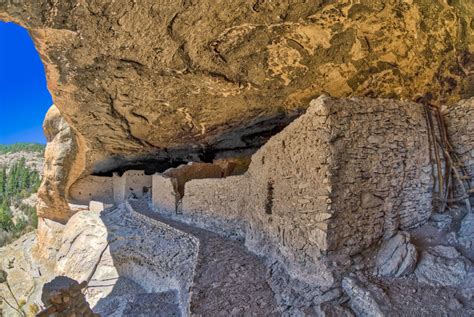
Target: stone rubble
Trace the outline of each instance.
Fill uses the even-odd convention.
[[[454,247],[444,246],[436,246],[422,252],[420,256],[420,260],[415,269],[415,275],[420,282],[426,283],[438,286],[460,286],[465,282],[468,275],[474,273],[473,267],[471,261],[460,254]]]

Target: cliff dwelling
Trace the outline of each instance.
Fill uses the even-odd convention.
[[[28,30],[42,59],[53,101],[43,124],[46,140],[44,175],[37,196],[38,228],[0,250],[0,293],[5,316],[25,315],[25,307],[35,307],[37,316],[197,316],[474,316],[474,6],[471,1],[320,1],[245,1],[107,1],[72,1],[0,2],[0,20],[17,23]]]

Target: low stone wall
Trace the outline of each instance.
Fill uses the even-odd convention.
[[[79,180],[71,186],[69,193],[69,201],[76,204],[83,204],[87,205],[91,200],[100,201],[106,203],[113,203],[113,179],[110,177],[91,176],[86,177]]]
[[[213,231],[232,238],[245,238],[245,225],[246,221],[245,208],[247,208],[245,201],[241,199],[243,193],[249,193],[248,189],[249,183],[246,176],[233,176],[222,179],[207,179],[193,180],[186,183],[185,194],[181,201],[181,204],[176,217],[189,223],[196,224],[200,227]]]
[[[180,306],[184,316],[189,315],[190,296],[189,291],[193,280],[199,249],[199,240],[193,236],[178,230],[168,225],[145,216],[134,210],[127,201],[125,205],[126,210],[121,212],[115,211],[104,216],[103,220],[107,228],[113,228],[122,230],[109,230],[108,240],[110,243],[109,247],[114,261],[114,265],[120,276],[128,278],[139,284],[142,288],[151,293],[158,293],[174,289],[179,291]]]
[[[470,176],[470,180],[465,181],[465,185],[469,184],[470,188],[474,190],[474,98],[472,98],[458,103],[445,109],[445,120],[450,140],[451,143],[460,160],[464,165],[462,167],[466,174]],[[462,196],[463,194],[458,185],[456,196]],[[472,193],[470,197],[471,205],[474,205],[474,193]]]

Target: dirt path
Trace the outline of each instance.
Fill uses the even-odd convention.
[[[280,314],[275,310],[278,306],[274,298],[274,294],[266,281],[266,269],[261,259],[247,250],[242,242],[230,240],[209,231],[193,227],[186,224],[165,218],[151,210],[145,200],[130,201],[134,209],[149,217],[165,223],[178,229],[196,236],[200,241],[200,251],[194,279],[194,284],[191,290],[192,295],[191,302],[191,313],[196,315],[209,316],[277,316]]]

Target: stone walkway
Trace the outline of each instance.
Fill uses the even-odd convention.
[[[242,242],[227,239],[217,234],[166,218],[154,212],[145,200],[135,200],[130,202],[134,209],[149,217],[167,224],[177,229],[195,236],[200,240],[200,248],[198,262],[194,278],[194,284],[191,290],[191,313],[198,316],[278,316],[277,305],[272,291],[266,280],[266,267],[261,259],[247,250]]]

